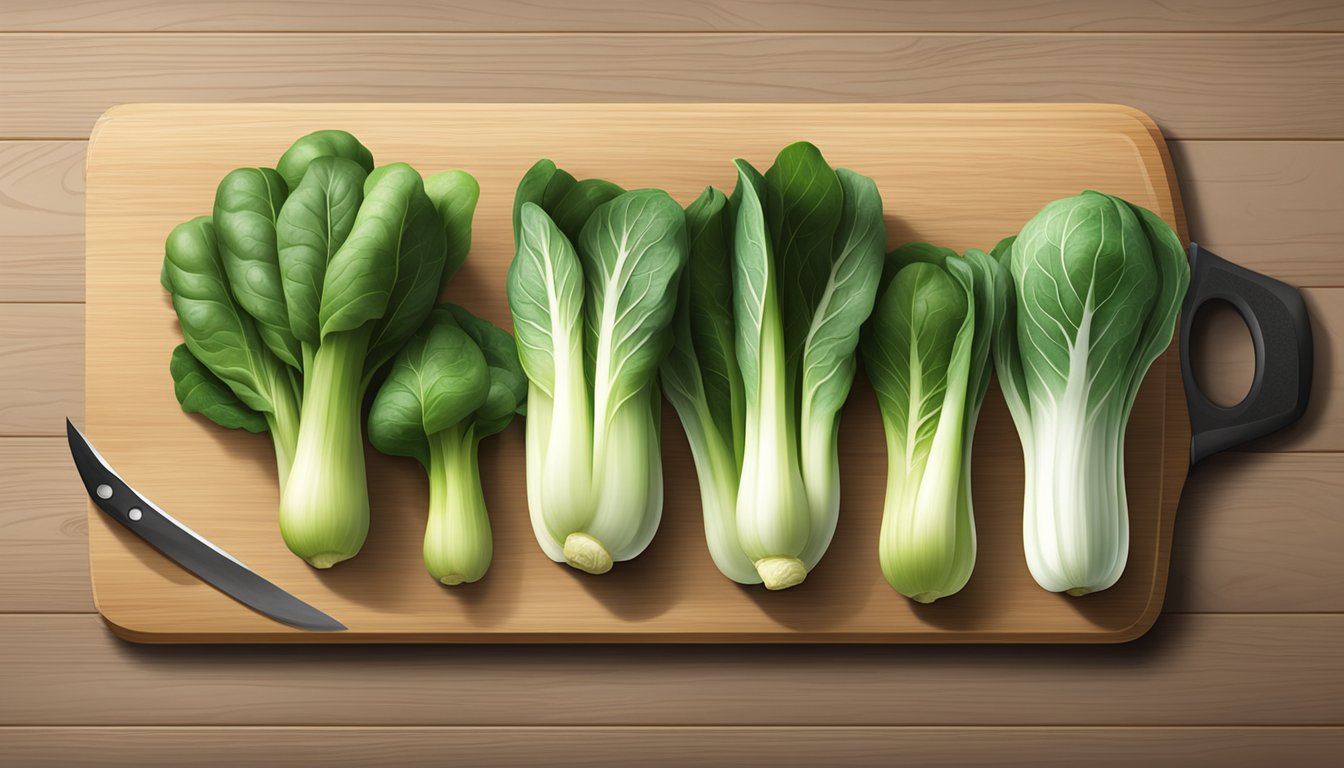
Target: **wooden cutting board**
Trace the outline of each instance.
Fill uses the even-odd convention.
[[[876,179],[884,200],[889,245],[923,239],[959,249],[988,246],[1017,230],[1047,201],[1094,187],[1152,209],[1185,235],[1179,195],[1166,147],[1153,121],[1131,108],[1107,105],[428,104],[382,105],[176,105],[126,105],[105,113],[92,134],[87,161],[86,432],[116,469],[143,494],[267,578],[348,625],[347,633],[310,634],[271,622],[197,580],[89,506],[90,559],[96,605],[118,636],[148,642],[489,642],[1119,642],[1139,636],[1154,623],[1164,595],[1174,514],[1188,467],[1189,426],[1174,348],[1148,373],[1130,422],[1126,449],[1132,549],[1123,579],[1108,591],[1076,599],[1042,591],[1028,575],[1021,536],[1022,459],[1017,437],[997,386],[992,387],[975,437],[973,486],[980,556],[963,593],[925,607],[892,592],[877,565],[877,540],[885,483],[884,443],[873,392],[860,376],[843,417],[841,437],[842,512],[831,549],[802,586],[779,593],[736,585],[717,573],[704,544],[696,479],[684,434],[670,405],[663,412],[666,500],[661,530],[644,555],[596,578],[548,560],[534,540],[526,511],[522,422],[482,446],[481,467],[495,538],[494,565],[479,584],[447,589],[428,577],[420,560],[427,482],[418,463],[367,452],[373,522],[362,554],[327,571],[315,571],[288,552],[277,530],[275,469],[269,438],[220,428],[177,407],[167,362],[181,335],[158,279],[164,238],[176,223],[210,211],[216,182],[236,166],[272,165],[292,140],[315,129],[339,127],[357,134],[380,162],[407,161],[426,174],[450,167],[470,170],[482,185],[471,257],[444,295],[509,328],[503,280],[513,253],[509,211],[517,180],[536,159],[547,156],[579,177],[606,177],[629,188],[658,185],[686,204],[707,184],[731,188],[735,156],[766,168],[783,145],[802,138],[816,143],[833,165],[853,168]]]

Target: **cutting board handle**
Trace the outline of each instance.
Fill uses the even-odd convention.
[[[1193,277],[1181,312],[1179,349],[1184,385],[1192,427],[1191,456],[1192,465],[1213,454],[1276,431],[1297,421],[1306,410],[1312,381],[1313,353],[1311,325],[1301,291],[1280,281],[1228,262],[1193,242],[1188,249]],[[1198,387],[1192,370],[1190,336],[1198,309],[1213,299],[1225,301],[1239,312],[1250,332],[1255,352],[1254,376],[1249,391],[1241,402],[1226,408],[1209,400]]]

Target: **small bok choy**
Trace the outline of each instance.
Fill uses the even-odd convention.
[[[1009,292],[1007,271],[988,255],[974,249],[959,257],[953,250],[913,243],[888,255],[888,273],[863,340],[862,355],[865,371],[877,394],[887,443],[888,479],[879,544],[879,560],[886,579],[894,589],[917,602],[926,603],[957,593],[969,580],[977,553],[970,480],[971,450],[975,427],[992,371],[990,350],[1006,311]]]
[[[732,580],[779,590],[801,583],[828,547],[837,525],[840,489],[837,444],[840,412],[853,381],[860,328],[872,310],[882,269],[885,234],[880,195],[871,179],[845,169],[833,170],[815,146],[801,142],[785,147],[764,176],[744,160],[737,160],[738,186],[731,200],[710,187],[687,210],[691,257],[681,290],[672,351],[662,368],[663,386],[680,417],[692,449],[700,485],[707,544],[718,569]]]
[[[459,306],[445,304],[433,312],[426,323],[400,352],[375,398],[369,415],[369,437],[373,446],[384,453],[415,458],[426,468],[429,478],[429,514],[423,549],[425,566],[436,580],[447,585],[475,582],[484,575],[492,559],[492,535],[479,473],[478,450],[481,440],[505,429],[526,398],[527,385],[511,335]]]
[[[1125,429],[1139,387],[1150,366],[1168,346],[1190,278],[1189,264],[1178,236],[1154,213],[1115,197],[1091,191],[1049,203],[1013,238],[994,249],[1011,273],[1015,294],[1015,317],[1005,323],[994,352],[997,374],[1022,443],[1026,467],[1024,542],[1030,572],[1043,589],[1078,596],[1106,589],[1118,581],[1127,560],[1129,539],[1124,467]]]
[[[603,180],[580,181],[543,159],[524,176],[516,194],[514,216],[516,254],[508,273],[507,288],[521,363],[529,381],[526,427],[526,458],[529,507],[535,535],[548,557],[594,575],[641,553],[652,540],[661,518],[663,490],[659,430],[662,400],[655,375],[671,341],[669,326],[676,303],[676,285],[687,256],[685,217],[680,206],[663,191],[651,189],[627,191]]]
[[[401,162],[374,168],[372,153],[347,132],[327,130],[301,137],[272,168],[242,168],[227,174],[217,189],[213,214],[179,226],[168,238],[162,281],[170,293],[183,331],[186,350],[175,351],[172,370],[183,409],[198,411],[225,426],[260,427],[246,412],[260,414],[275,442],[280,486],[280,528],[288,547],[318,569],[357,554],[369,528],[360,410],[369,383],[427,318],[441,287],[446,264],[459,264],[467,248],[478,189],[468,175],[453,170],[426,180]]]

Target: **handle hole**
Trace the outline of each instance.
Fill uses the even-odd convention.
[[[1198,310],[1191,327],[1190,342],[1190,359],[1195,381],[1201,392],[1214,404],[1225,408],[1239,405],[1248,394],[1254,378],[1255,356],[1250,330],[1241,315],[1234,306],[1220,298],[1205,302]]]

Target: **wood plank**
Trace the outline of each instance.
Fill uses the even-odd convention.
[[[1193,237],[1227,259],[1301,286],[1344,285],[1344,262],[1339,245],[1344,239],[1344,218],[1335,214],[1344,208],[1344,187],[1335,182],[1344,175],[1344,142],[1180,142],[1170,143]],[[85,141],[0,142],[0,301],[81,301],[83,297],[83,169]],[[1304,445],[1314,451],[1322,446]]]
[[[1344,451],[1344,364],[1340,352],[1344,329],[1344,288],[1311,288],[1303,290],[1312,324],[1314,351],[1313,384],[1307,410],[1300,421],[1278,432],[1236,448],[1242,451]],[[1248,392],[1254,373],[1254,350],[1245,322],[1229,304],[1209,304],[1192,331],[1192,366],[1201,387],[1214,403],[1233,406]],[[1344,265],[1344,253],[1339,262]]]
[[[90,543],[95,599],[104,617],[126,636],[151,642],[643,641],[648,642],[1119,642],[1143,633],[1160,609],[1172,517],[1188,465],[1189,427],[1174,353],[1159,360],[1133,412],[1129,437],[1130,555],[1123,580],[1077,607],[1036,585],[1022,555],[1020,447],[1005,406],[995,398],[982,414],[976,482],[979,551],[976,579],[956,598],[929,609],[896,596],[881,573],[874,550],[886,486],[885,441],[871,390],[860,386],[846,411],[839,447],[846,517],[825,558],[801,588],[766,596],[764,588],[744,589],[717,573],[705,546],[696,478],[677,418],[665,408],[664,510],[655,546],[608,577],[584,578],[542,556],[526,512],[522,424],[486,444],[482,483],[492,516],[494,561],[483,583],[451,591],[426,576],[421,558],[426,504],[423,469],[412,462],[370,455],[371,533],[358,559],[318,572],[290,553],[276,532],[274,456],[268,439],[229,433],[180,414],[162,365],[180,338],[158,280],[164,231],[208,208],[219,178],[238,163],[272,163],[294,139],[318,126],[343,125],[365,141],[381,161],[401,160],[427,172],[469,162],[484,191],[473,226],[473,256],[446,296],[509,328],[504,279],[515,252],[508,203],[515,182],[539,156],[553,156],[577,173],[663,188],[686,205],[710,182],[726,188],[734,179],[726,158],[738,155],[765,165],[803,126],[836,166],[862,167],[874,176],[891,218],[889,241],[929,238],[959,249],[996,242],[1052,199],[1095,184],[1150,208],[1180,231],[1182,223],[1164,148],[1147,118],[1130,109],[1095,105],[605,105],[126,106],[102,119],[88,150],[87,424],[102,451],[143,491],[234,555],[349,627],[348,633],[308,633],[275,624],[197,582],[182,586],[180,572],[98,511],[91,516]],[[210,473],[183,472],[185,456]]]
[[[0,438],[0,498],[7,500],[0,508],[0,612],[49,612],[94,610],[88,572],[86,498],[63,440],[55,438]]]
[[[8,694],[0,698],[0,723],[15,725],[557,725],[966,725],[1338,725],[1344,718],[1344,615],[1176,615],[1164,617],[1147,637],[1130,645],[1077,647],[819,646],[537,646],[273,647],[135,646],[118,640],[93,616],[0,615],[0,674]]]
[[[1268,454],[1236,453],[1211,457],[1190,473],[1177,515],[1165,611],[1240,612],[1344,612],[1344,559],[1339,556],[1340,542],[1344,542],[1344,520],[1339,499],[1344,498],[1344,454]]]
[[[0,301],[83,301],[83,176],[84,142],[0,142]]]
[[[859,34],[855,35],[731,34],[390,34],[142,34],[14,33],[0,50],[1,136],[73,138],[87,135],[96,117],[113,104],[140,101],[609,101],[938,101],[1105,101],[1129,104],[1152,114],[1168,135],[1177,138],[1344,138],[1344,45],[1333,34]]]
[[[1181,141],[1169,143],[1180,181],[1192,237],[1226,258],[1300,286],[1344,286],[1344,263],[1339,244],[1344,241],[1344,220],[1336,214],[1344,208],[1344,187],[1335,182],[1344,175],[1344,142],[1238,142]],[[83,141],[0,142],[0,301],[77,301],[83,299]]]
[[[0,356],[5,362],[0,370],[0,436],[18,436],[63,434],[65,416],[82,422],[84,377],[83,352],[83,306],[78,304],[0,304]]]
[[[1344,286],[1344,183],[1344,142],[1172,142],[1171,149],[1182,191],[1192,238],[1221,256],[1296,285],[1319,286]]]
[[[581,4],[559,0],[498,0],[486,4],[461,0],[431,3],[391,0],[373,5],[357,0],[301,0],[279,6],[254,0],[230,3],[226,12],[213,0],[83,0],[56,4],[35,0],[8,0],[0,12],[0,31],[76,31],[131,32],[150,31],[283,32],[287,31],[398,32],[941,32],[1136,31],[1147,32],[1246,31],[1344,31],[1344,11],[1332,0],[1242,0],[1232,3],[1209,0],[1136,0],[1121,4],[1099,0],[961,0],[953,4],[937,0],[795,0],[785,3],[756,0],[686,0],[671,4],[647,4],[605,0],[588,0]]]
[[[1165,612],[1344,612],[1344,561],[1338,557],[1338,542],[1344,539],[1344,515],[1337,514],[1337,500],[1344,496],[1344,454],[1235,454],[1213,457],[1191,472],[1176,518]],[[88,581],[86,501],[71,469],[63,438],[0,439],[0,493],[19,502],[0,510],[0,613],[38,611],[93,611]]]
[[[1344,729],[1336,727],[1080,727],[736,727],[384,727],[362,728],[302,727],[13,727],[0,729],[5,762],[36,768],[95,763],[106,768],[217,767],[223,754],[231,765],[299,766],[409,768],[452,763],[500,768],[629,766],[634,759],[647,768],[708,765],[769,768],[805,763],[832,766],[890,766],[896,761],[933,768],[972,765],[1069,768],[1084,764],[1092,768],[1126,768],[1140,762],[1149,768],[1223,768],[1230,765],[1273,765],[1289,753],[1296,768],[1335,766],[1344,747]]]

